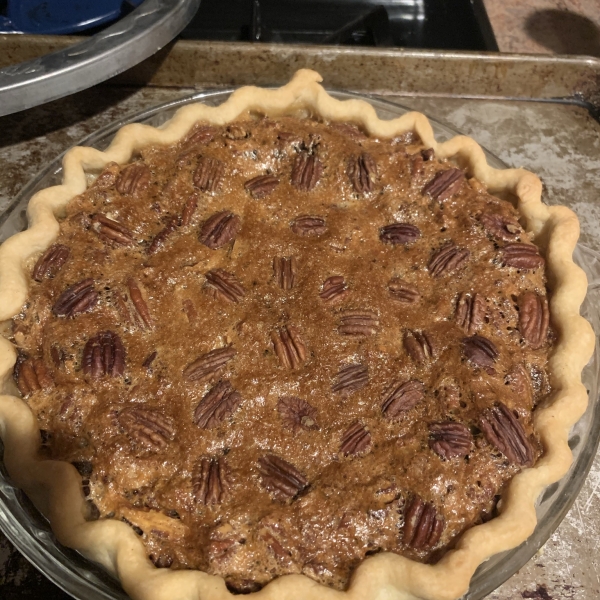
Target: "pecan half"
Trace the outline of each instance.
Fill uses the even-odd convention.
[[[210,377],[216,373],[226,365],[230,361],[234,358],[236,351],[231,345],[226,347],[218,348],[202,355],[185,368],[183,372],[183,377],[190,381],[200,381]]]
[[[282,366],[288,369],[297,369],[306,359],[306,347],[300,337],[296,328],[291,325],[287,325],[271,333],[271,338],[275,352],[280,361]]]
[[[33,269],[32,276],[35,281],[41,282],[45,277],[50,278],[55,277],[70,255],[70,249],[66,246],[59,244],[54,244],[47,249],[38,259]]]
[[[508,242],[515,242],[523,232],[521,227],[518,222],[514,219],[497,214],[489,213],[483,213],[478,219],[486,231],[495,238]]]
[[[219,298],[232,303],[238,303],[245,295],[245,290],[235,275],[222,269],[215,269],[210,271],[206,275],[207,287],[214,299]]]
[[[198,405],[194,412],[193,420],[195,424],[204,429],[209,429],[218,425],[238,407],[242,399],[240,393],[233,388],[228,380],[224,380],[218,382],[212,389],[207,392]]]
[[[91,229],[95,231],[102,240],[115,243],[119,245],[132,245],[134,241],[133,235],[131,231],[119,223],[101,214],[96,214],[92,219]]]
[[[339,453],[345,456],[352,455],[358,455],[365,452],[371,446],[371,435],[363,425],[359,422],[355,422],[345,431],[341,438]]]
[[[411,380],[401,384],[394,384],[391,389],[386,395],[382,404],[382,413],[388,418],[394,418],[398,416],[402,413],[410,410],[416,406],[424,397],[424,385],[420,382],[415,380]]]
[[[531,244],[515,242],[515,243],[508,244],[501,249],[502,259],[502,265],[525,270],[532,270],[540,267],[545,264],[544,258],[539,254],[539,250],[535,245]]]
[[[365,133],[357,126],[351,123],[347,122],[334,122],[332,121],[328,123],[329,128],[339,133],[345,137],[349,138],[356,142],[359,142],[363,140],[367,137]]]
[[[297,270],[297,262],[295,257],[275,257],[273,261],[273,270],[275,279],[280,288],[287,290],[291,289],[294,287]]]
[[[200,504],[207,505],[221,504],[226,494],[227,488],[228,470],[224,455],[219,457],[202,457],[195,466],[192,476],[192,486],[195,501]]]
[[[99,294],[94,288],[94,280],[90,277],[69,287],[59,296],[52,309],[53,314],[59,317],[73,317],[78,314],[88,311],[96,305]]]
[[[422,364],[434,357],[434,348],[429,333],[412,330],[406,330],[403,340],[403,344],[404,348],[411,358],[418,364]]]
[[[397,277],[394,277],[388,283],[388,289],[392,297],[398,301],[410,304],[414,304],[420,300],[420,294],[418,290],[415,286],[408,283]]]
[[[199,157],[198,164],[193,176],[193,185],[203,192],[215,192],[218,188],[223,178],[225,165],[222,161],[209,157]]]
[[[158,251],[165,243],[168,238],[176,231],[179,225],[179,217],[171,217],[168,221],[163,229],[159,232],[156,235],[150,244],[147,249],[147,254],[151,255]]]
[[[432,504],[424,502],[421,497],[415,494],[406,505],[404,516],[403,543],[408,546],[416,550],[421,550],[434,547],[439,541],[445,525],[444,521],[442,516],[437,514],[435,507]]]
[[[485,301],[481,295],[477,293],[471,295],[462,291],[458,297],[455,314],[455,320],[459,327],[463,328],[468,334],[474,334],[484,323],[486,315],[486,306]]]
[[[135,279],[130,278],[127,283],[129,294],[133,305],[146,328],[152,328],[152,321],[148,307],[139,287]]]
[[[459,191],[465,178],[462,170],[456,168],[452,168],[447,170],[439,171],[436,174],[424,187],[421,192],[423,195],[428,194],[433,198],[441,202],[448,199]]]
[[[14,376],[19,390],[22,396],[26,397],[38,391],[50,388],[53,384],[53,380],[43,360],[41,359],[34,359],[32,360],[18,361],[15,365]]]
[[[378,172],[376,162],[372,156],[368,153],[364,153],[359,156],[351,158],[348,163],[347,170],[347,174],[356,192],[362,194],[372,192],[375,184]]]
[[[115,185],[116,189],[119,193],[124,195],[133,194],[142,191],[148,187],[151,177],[151,171],[146,165],[140,164],[130,164],[122,170],[117,179]]]
[[[465,357],[471,362],[477,366],[485,368],[491,368],[499,357],[499,353],[495,345],[488,339],[479,335],[475,335],[462,340],[462,346]]]
[[[548,302],[546,296],[541,296],[534,292],[529,291],[522,294],[518,299],[519,313],[519,329],[523,337],[533,349],[539,348],[545,343],[548,334],[549,320],[549,315]]]
[[[437,250],[432,256],[428,264],[428,268],[432,276],[437,278],[451,273],[466,266],[466,262],[470,255],[469,250],[460,248],[452,243],[450,243]]]
[[[119,377],[123,375],[125,367],[125,349],[119,336],[111,331],[106,331],[99,333],[88,339],[84,347],[82,361],[82,367],[84,375],[89,375],[94,379],[104,376]]]
[[[258,459],[258,469],[261,475],[261,481],[263,486],[267,491],[271,492],[276,499],[282,501],[289,501],[295,498],[308,487],[309,483],[303,474],[291,464],[275,455],[269,454]]]
[[[332,304],[341,301],[349,292],[343,276],[331,276],[323,282],[322,289],[319,296],[323,301]]]
[[[327,231],[327,226],[325,221],[322,217],[306,215],[304,216],[300,216],[293,220],[290,225],[291,230],[296,234],[302,236],[307,237],[309,236],[314,237],[322,235]]]
[[[358,364],[349,364],[341,367],[337,374],[335,381],[331,388],[333,392],[341,392],[343,396],[348,396],[354,392],[366,386],[369,380],[368,372],[368,368],[366,365]]]
[[[395,223],[385,226],[380,229],[379,237],[382,242],[394,245],[400,244],[405,245],[413,243],[421,237],[421,233],[418,227],[407,223]]]
[[[322,164],[316,155],[305,152],[301,152],[295,157],[291,175],[291,182],[293,186],[302,191],[311,191],[318,183],[321,177],[323,169]]]
[[[244,183],[244,188],[250,193],[253,198],[260,199],[269,195],[276,189],[280,182],[278,178],[272,175],[262,175],[252,178]]]
[[[213,140],[217,131],[215,127],[208,125],[200,125],[185,139],[181,145],[183,149],[189,149],[195,147],[193,146],[205,145]]]
[[[191,222],[194,214],[197,208],[198,200],[196,195],[192,194],[188,199],[185,204],[182,211],[180,220],[183,227],[188,226]]]
[[[277,408],[280,415],[283,426],[287,429],[291,430],[295,433],[302,429],[307,430],[320,429],[316,422],[317,411],[314,407],[304,400],[297,397],[289,396],[287,397],[280,397],[278,401]]]
[[[349,310],[342,313],[338,328],[338,332],[343,335],[355,335],[366,336],[375,335],[378,331],[380,323],[377,313],[369,310]]]
[[[158,410],[148,409],[141,407],[126,407],[119,412],[117,419],[119,424],[134,441],[139,443],[154,450],[160,450],[167,447],[168,443],[174,439],[175,435],[174,421],[171,417],[161,414]]]
[[[235,239],[241,226],[241,222],[240,217],[229,211],[221,211],[213,215],[205,221],[200,230],[199,235],[199,241],[211,249],[219,249]]]
[[[484,410],[479,420],[479,426],[489,443],[502,452],[512,463],[522,466],[531,466],[534,461],[534,455],[533,448],[521,423],[510,409],[500,402],[495,406]]]
[[[469,430],[464,424],[450,421],[429,424],[430,437],[429,442],[430,448],[443,459],[449,459],[458,457],[463,458],[468,454],[471,448],[472,436]]]

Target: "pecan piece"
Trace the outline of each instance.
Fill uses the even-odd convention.
[[[341,367],[331,388],[333,392],[341,392],[343,396],[348,396],[354,392],[365,387],[368,383],[369,379],[367,366],[360,364],[349,364]]]
[[[295,498],[308,487],[309,483],[303,474],[291,464],[275,455],[269,454],[258,459],[258,469],[261,475],[261,481],[263,486],[267,491],[271,492],[276,499],[285,502]]]
[[[434,547],[438,543],[444,528],[444,521],[442,516],[437,514],[435,507],[432,504],[424,502],[421,497],[415,494],[407,505],[405,510],[403,536],[403,543],[408,546],[416,550],[421,550]]]
[[[277,408],[280,415],[283,426],[287,429],[289,429],[296,433],[301,429],[308,430],[320,429],[316,422],[317,411],[314,407],[304,400],[297,397],[290,396],[288,397],[280,397],[278,401]]]
[[[200,157],[198,164],[193,176],[193,185],[203,192],[215,192],[218,188],[223,178],[224,172],[224,163],[220,160],[208,157]]]
[[[91,227],[98,235],[102,240],[115,243],[119,245],[132,245],[134,241],[133,235],[131,231],[119,223],[101,214],[96,214],[92,219],[92,223]]]
[[[175,438],[175,431],[173,419],[171,417],[161,414],[158,410],[148,409],[140,407],[126,407],[119,412],[117,419],[119,424],[134,441],[150,448],[156,451],[164,448]]]
[[[65,263],[70,254],[70,249],[66,246],[59,244],[54,244],[47,249],[38,259],[33,269],[32,276],[35,281],[41,282],[45,277],[53,279]]]
[[[407,223],[395,223],[385,226],[380,229],[379,237],[382,242],[394,245],[400,244],[405,245],[413,243],[421,237],[421,233],[418,227]]]
[[[462,170],[456,168],[452,168],[447,170],[438,171],[434,177],[426,184],[422,190],[422,195],[429,194],[432,198],[441,202],[448,199],[458,192],[464,180],[464,174]]]
[[[463,328],[468,334],[474,334],[484,323],[486,315],[486,306],[483,298],[479,293],[469,294],[462,291],[458,297],[455,314],[455,320],[459,327]]]
[[[186,202],[183,208],[180,220],[181,222],[181,226],[188,226],[191,222],[193,216],[197,208],[198,200],[196,195],[191,195]]]
[[[228,470],[224,456],[218,457],[202,457],[195,466],[192,476],[192,482],[194,498],[197,503],[207,505],[221,504],[226,494],[227,488],[227,480]]]
[[[34,393],[43,389],[47,389],[53,385],[53,380],[42,358],[32,360],[18,361],[15,365],[14,376],[19,390],[22,396],[26,397]]]
[[[105,190],[113,187],[116,181],[120,171],[120,168],[118,164],[113,162],[107,164],[102,172],[97,177],[93,184],[96,187],[101,190]]]
[[[168,220],[165,226],[154,238],[148,247],[146,251],[148,255],[151,255],[158,251],[165,243],[168,238],[176,231],[179,225],[179,217],[173,217]]]
[[[375,335],[378,331],[380,322],[377,313],[367,310],[349,310],[342,313],[338,328],[338,332],[343,335],[357,335],[366,336]]]
[[[531,244],[515,242],[515,243],[508,244],[501,249],[502,257],[502,265],[525,270],[532,270],[540,267],[545,264],[544,258],[539,254],[539,250],[535,245]]]
[[[119,193],[124,195],[133,194],[142,191],[148,187],[151,177],[151,171],[146,165],[140,164],[129,164],[121,172],[118,177],[115,184],[116,189]]]
[[[511,462],[520,466],[531,466],[534,461],[534,455],[533,448],[521,423],[510,409],[500,401],[496,406],[484,410],[479,420],[479,425],[488,442],[502,452]]]
[[[119,336],[111,331],[104,331],[88,339],[84,347],[83,353],[82,364],[83,373],[90,376],[94,379],[104,376],[119,377],[123,375],[125,367],[125,349]]]
[[[207,286],[210,291],[213,298],[220,298],[228,302],[237,303],[245,296],[245,290],[235,275],[222,269],[215,269],[210,271],[206,274]]]
[[[184,378],[190,381],[201,381],[215,374],[234,358],[236,352],[234,348],[230,346],[218,348],[203,355],[198,358],[185,368],[183,372]]]
[[[382,407],[382,412],[385,417],[393,419],[402,413],[410,410],[416,406],[424,397],[424,385],[420,382],[415,380],[411,380],[401,384],[394,384],[383,400]]]
[[[306,359],[306,347],[300,337],[296,328],[291,325],[287,325],[271,333],[271,338],[275,352],[280,361],[282,366],[288,369],[297,369]]]
[[[273,261],[273,270],[275,279],[280,288],[287,290],[291,289],[294,287],[297,270],[297,262],[295,257],[275,257]]]
[[[538,295],[534,292],[528,291],[521,295],[518,300],[519,312],[519,329],[523,337],[533,349],[538,349],[544,344],[547,338],[549,323],[549,314],[547,297]]]
[[[453,272],[466,266],[466,262],[470,255],[469,249],[462,249],[450,243],[437,250],[432,256],[428,264],[428,268],[432,276],[436,278]]]
[[[401,302],[413,304],[420,300],[420,294],[417,288],[397,277],[394,277],[388,283],[388,289],[393,298]]]
[[[462,346],[465,357],[471,362],[477,366],[485,368],[492,368],[495,362],[499,358],[499,353],[495,345],[488,339],[479,335],[475,335],[462,339]]]
[[[152,321],[148,307],[139,287],[135,279],[131,278],[127,282],[130,298],[137,313],[147,328],[152,328]]]
[[[318,183],[321,177],[323,169],[322,164],[316,155],[305,152],[301,152],[296,157],[293,166],[291,176],[291,182],[293,186],[302,191],[311,191]]]
[[[362,194],[372,192],[377,178],[377,163],[369,153],[364,153],[359,156],[351,158],[348,163],[347,170],[347,174],[356,192]]]
[[[205,221],[200,230],[199,235],[199,241],[211,249],[219,249],[235,239],[241,226],[241,222],[240,217],[229,211],[221,211],[213,215]]]
[[[59,296],[52,309],[53,314],[59,317],[73,317],[78,314],[88,311],[96,305],[98,298],[98,293],[94,288],[94,280],[90,277],[69,287]]]
[[[355,456],[365,452],[371,446],[371,435],[361,423],[357,421],[350,426],[344,433],[341,438],[339,453],[345,456],[351,455]]]
[[[429,445],[431,449],[443,459],[459,458],[463,458],[469,453],[471,446],[472,436],[469,430],[464,424],[450,421],[429,424],[429,430],[430,434]]]
[[[327,230],[327,226],[325,221],[322,217],[306,215],[304,216],[299,216],[291,222],[290,227],[295,234],[306,237],[310,236],[315,237],[324,234]]]
[[[497,214],[483,213],[478,219],[486,231],[494,237],[507,242],[515,242],[523,232],[521,227],[518,222],[514,219]]]
[[[319,296],[324,302],[331,303],[336,303],[342,300],[349,292],[343,276],[331,276],[323,282],[322,289]]]
[[[215,127],[208,125],[200,125],[185,139],[181,145],[183,149],[192,149],[194,146],[205,145],[213,140],[217,131]]]
[[[203,429],[209,429],[218,425],[238,407],[242,399],[240,393],[233,388],[228,380],[224,380],[217,383],[212,389],[207,392],[198,405],[194,412],[193,420],[196,425]]]
[[[406,330],[403,340],[403,345],[406,351],[413,360],[418,364],[423,364],[434,356],[434,349],[431,338],[426,332],[422,332],[411,330]]]
[[[252,178],[244,183],[244,187],[251,195],[255,199],[260,199],[269,195],[276,189],[280,182],[278,178],[272,175],[262,175]]]

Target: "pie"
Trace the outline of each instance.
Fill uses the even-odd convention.
[[[4,318],[12,320],[0,357],[15,391],[0,402],[7,470],[49,518],[59,540],[116,572],[132,598],[197,598],[267,590],[275,597],[325,598],[334,588],[357,598],[375,598],[394,589],[420,598],[456,598],[465,592],[475,567],[494,553],[518,545],[535,527],[534,502],[542,488],[562,476],[571,461],[566,435],[588,401],[579,377],[594,344],[590,326],[578,314],[587,284],[570,258],[579,232],[576,218],[567,208],[542,205],[540,180],[522,169],[492,170],[476,142],[462,136],[436,144],[426,118],[414,112],[386,123],[364,101],[339,102],[326,94],[316,73],[304,70],[279,91],[240,88],[222,107],[186,106],[159,130],[139,125],[124,126],[106,152],[76,147],[65,156],[63,185],[40,192],[29,203],[30,227],[0,248],[0,295]]]

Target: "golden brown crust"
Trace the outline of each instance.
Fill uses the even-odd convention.
[[[58,233],[57,218],[70,199],[86,190],[86,172],[99,173],[109,162],[127,163],[136,149],[153,143],[170,144],[182,139],[198,120],[221,124],[230,122],[251,110],[272,116],[313,113],[325,119],[354,122],[372,135],[388,137],[414,130],[427,147],[433,147],[438,157],[451,159],[487,185],[490,192],[515,194],[527,230],[544,251],[548,266],[548,286],[552,293],[551,305],[552,325],[558,340],[550,360],[553,394],[549,404],[535,412],[535,426],[544,447],[544,455],[537,465],[516,475],[503,497],[500,517],[466,531],[453,551],[448,552],[436,566],[424,565],[387,552],[365,560],[357,570],[346,593],[348,598],[371,598],[393,589],[401,597],[453,599],[465,592],[475,568],[493,554],[520,544],[535,528],[535,500],[543,488],[563,476],[572,460],[566,434],[585,409],[588,398],[579,376],[593,349],[593,335],[589,324],[578,315],[586,289],[585,275],[570,259],[580,230],[574,213],[563,207],[548,207],[541,203],[541,184],[538,178],[523,169],[494,170],[486,163],[484,153],[474,141],[461,135],[439,145],[425,116],[413,112],[391,121],[379,121],[372,106],[359,100],[340,102],[329,96],[318,83],[319,75],[303,69],[283,88],[273,91],[249,87],[238,90],[220,107],[187,105],[159,130],[134,123],[121,129],[105,153],[89,148],[74,148],[64,158],[64,184],[37,193],[28,206],[30,228],[7,241],[0,250],[0,316],[4,321],[19,313],[28,293],[25,265],[54,242]],[[179,598],[224,598],[230,596],[222,579],[196,571],[177,572],[155,569],[148,560],[141,542],[126,524],[107,520],[91,523],[84,521],[85,507],[76,470],[66,463],[40,461],[36,457],[39,440],[38,427],[27,405],[12,395],[0,396],[0,429],[6,449],[5,462],[9,473],[48,517],[59,540],[85,554],[119,576],[126,591],[136,599],[172,598],[175,589]],[[328,598],[344,594],[319,585],[303,576],[289,575],[272,582],[256,595],[262,598]],[[8,380],[17,354],[9,342],[0,338],[0,368],[6,393],[10,391]]]

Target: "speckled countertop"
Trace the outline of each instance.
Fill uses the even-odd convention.
[[[596,0],[526,0],[483,0],[501,52],[538,53],[549,53],[583,55],[600,57],[600,2]]]

